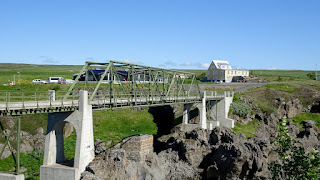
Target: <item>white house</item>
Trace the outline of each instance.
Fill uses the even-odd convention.
[[[249,76],[249,72],[248,70],[244,70],[232,69],[232,68],[228,61],[220,60],[213,60],[210,65],[207,72],[207,79],[208,81],[219,82],[232,82],[232,80],[240,77],[244,77]]]

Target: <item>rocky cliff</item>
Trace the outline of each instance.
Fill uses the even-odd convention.
[[[160,138],[154,142],[155,151],[145,155],[144,161],[137,161],[129,159],[126,150],[122,148],[123,142],[110,149],[105,149],[102,143],[96,143],[97,154],[97,158],[89,164],[86,170],[82,175],[81,179],[85,180],[106,179],[206,179],[271,179],[271,174],[268,168],[269,163],[277,159],[277,154],[271,141],[277,132],[275,119],[269,118],[268,125],[264,125],[258,130],[253,138],[249,139],[245,138],[243,134],[239,136],[229,128],[219,127],[211,131],[200,129],[196,129],[188,133],[177,131],[171,135]],[[296,125],[292,123],[288,123],[291,137],[297,138],[297,144],[310,150],[319,146],[318,139],[318,129],[313,121],[304,121],[302,130]]]

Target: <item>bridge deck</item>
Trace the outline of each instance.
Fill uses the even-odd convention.
[[[78,109],[78,105],[79,101],[77,100],[55,101],[43,100],[41,101],[35,101],[13,102],[0,102],[0,116],[10,115],[31,114],[39,113],[60,112],[73,111]],[[123,98],[112,99],[108,98],[102,99],[95,99],[90,102],[94,110],[99,110],[119,108],[129,108],[143,106],[161,106],[170,104],[185,103],[194,103],[202,101],[199,97],[195,96],[190,96],[188,97],[153,97],[151,98],[141,97],[129,99]],[[211,100],[221,100],[225,96],[221,95],[219,96],[207,96],[206,99]]]

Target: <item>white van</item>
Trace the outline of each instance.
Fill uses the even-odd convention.
[[[65,82],[65,80],[61,77],[49,77],[48,79],[48,83],[51,84],[64,84]]]

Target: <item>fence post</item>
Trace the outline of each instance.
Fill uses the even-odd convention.
[[[20,172],[20,137],[21,121],[21,116],[18,117],[17,128],[17,152],[16,167],[16,174],[19,174]]]
[[[55,90],[48,90],[49,94],[48,98],[50,102],[55,101]]]

